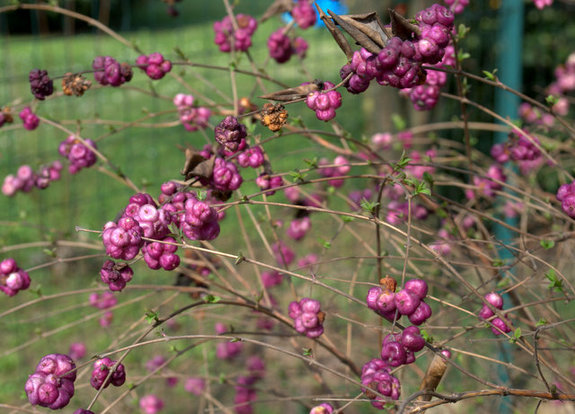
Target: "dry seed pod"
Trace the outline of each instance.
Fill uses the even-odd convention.
[[[288,117],[288,113],[284,106],[280,104],[265,103],[260,114],[262,124],[267,127],[272,131],[275,132],[281,129],[286,122]]]
[[[78,96],[82,96],[86,90],[88,90],[91,86],[91,82],[79,74],[66,73],[62,81],[62,89],[64,94],[68,96],[72,96],[73,95]]]

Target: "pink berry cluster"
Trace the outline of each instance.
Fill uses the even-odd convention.
[[[9,197],[15,195],[18,191],[27,192],[31,191],[33,188],[44,189],[48,187],[51,182],[59,180],[61,176],[62,165],[60,161],[54,161],[50,166],[42,166],[38,172],[34,172],[30,166],[26,165],[20,166],[15,176],[11,174],[5,177],[2,187],[2,193]]]
[[[500,335],[503,333],[507,333],[511,331],[510,322],[501,318],[497,317],[489,321],[491,328],[494,335]],[[497,292],[491,292],[484,296],[485,301],[486,301],[494,307],[499,310],[503,310],[503,298]],[[480,319],[485,320],[489,319],[495,315],[493,311],[484,303],[478,315]]]
[[[270,175],[265,172],[259,175],[256,179],[256,184],[262,191],[266,191],[266,195],[269,196],[275,194],[275,189],[280,187],[284,185],[284,181],[282,177],[278,175]]]
[[[556,194],[556,197],[559,202],[561,202],[561,206],[564,212],[571,218],[575,218],[575,180],[571,184],[564,184],[560,186]]]
[[[316,116],[319,120],[328,121],[332,119],[336,116],[335,110],[341,106],[342,100],[341,94],[336,90],[332,90],[335,86],[333,83],[326,81],[320,84],[320,90],[309,93],[306,99],[306,105],[311,109],[315,111]]]
[[[206,382],[204,378],[198,377],[190,377],[185,380],[184,385],[184,389],[188,392],[198,396],[203,394],[206,389]]]
[[[395,281],[388,283],[389,278],[383,278],[381,286],[370,288],[366,297],[367,306],[381,316],[390,321],[397,319],[402,315],[406,315],[411,323],[418,326],[425,322],[432,314],[431,308],[424,300],[428,291],[427,283],[421,279],[411,279],[406,282],[404,288],[396,292],[394,287]]]
[[[334,410],[333,406],[331,404],[327,403],[323,403],[319,405],[314,407],[310,410],[309,414],[332,414]]]
[[[317,18],[316,11],[311,1],[309,0],[297,0],[294,5],[291,11],[291,14],[296,24],[302,29],[306,29],[316,24]]]
[[[253,356],[247,359],[246,368],[249,375],[242,375],[237,378],[237,383],[235,387],[236,394],[234,398],[235,410],[237,414],[249,414],[253,413],[253,409],[252,402],[257,399],[256,391],[254,387],[255,383],[262,379],[265,373],[265,365],[262,359],[257,356]]]
[[[92,67],[94,71],[94,78],[100,85],[118,87],[132,79],[133,75],[132,67],[127,63],[120,63],[110,56],[97,56],[92,63]]]
[[[45,70],[35,69],[29,72],[29,80],[32,93],[38,100],[45,100],[46,97],[52,95],[54,91],[53,82],[48,75],[48,72]]]
[[[298,37],[292,39],[286,34],[284,28],[280,28],[270,35],[267,41],[267,45],[270,56],[278,63],[284,63],[290,60],[294,54],[303,59],[307,52],[309,46],[305,39]]]
[[[233,359],[238,356],[241,352],[243,348],[243,344],[238,341],[232,342],[228,341],[226,342],[219,342],[216,347],[216,358],[224,360],[229,360]],[[215,326],[215,330],[218,335],[229,333],[229,329],[222,323],[218,322]]]
[[[444,3],[449,6],[449,9],[455,14],[461,14],[464,10],[469,4],[469,0],[444,0]],[[543,0],[546,1],[548,0]]]
[[[123,364],[118,364],[108,379],[106,380],[111,370],[117,362],[105,357],[95,361],[93,365],[93,369],[91,374],[90,381],[91,386],[97,390],[101,388],[106,388],[111,384],[118,387],[124,384],[126,379],[126,372]]]
[[[142,248],[143,258],[150,269],[157,270],[161,268],[167,271],[173,270],[180,265],[180,258],[176,253],[177,249],[176,240],[172,237],[166,237],[160,242],[146,242]]]
[[[323,158],[319,160],[319,174],[323,177],[332,177],[345,176],[350,172],[351,168],[348,161],[344,156],[339,155],[334,158],[333,162],[333,166],[328,167],[324,167],[324,165],[329,165],[330,163],[327,159]],[[330,186],[337,188],[341,187],[344,183],[344,179],[333,179],[328,182]]]
[[[279,265],[286,267],[290,265],[295,259],[295,254],[293,250],[282,241],[281,240],[271,245],[271,247],[273,252],[276,260]]]
[[[311,220],[309,216],[304,216],[306,217],[296,218],[291,221],[286,231],[287,236],[294,240],[298,241],[304,238],[305,235],[310,231],[311,227]]]
[[[200,180],[201,183],[210,187],[213,189],[225,192],[231,192],[240,188],[243,181],[243,179],[237,167],[233,162],[224,160],[224,158],[216,157],[212,174],[210,178],[206,180],[204,179]]]
[[[550,6],[553,4],[553,0],[533,0],[534,3],[536,7],[540,10],[541,10],[546,7]]]
[[[321,303],[317,300],[307,298],[303,298],[298,302],[293,300],[289,305],[289,315],[294,321],[294,326],[297,332],[303,334],[309,338],[316,338],[322,335],[324,331],[323,324],[325,317],[325,313],[321,309]]]
[[[133,271],[127,263],[117,263],[111,260],[106,260],[102,266],[100,272],[101,280],[108,286],[111,291],[119,291],[123,290],[128,282],[130,282],[133,276]]]
[[[385,337],[382,344],[381,359],[390,367],[396,367],[413,363],[415,360],[415,353],[421,350],[425,345],[425,341],[420,332],[419,328],[415,326],[410,326],[405,328],[403,332],[395,334],[390,334]]]
[[[86,354],[86,345],[82,342],[75,342],[70,345],[68,355],[74,360],[78,360],[83,358]]]
[[[38,405],[55,410],[63,408],[67,405],[74,394],[74,382],[76,378],[76,367],[74,362],[68,355],[57,354],[49,354],[43,357],[38,364],[34,373],[30,375],[25,385],[25,391],[31,405]]]
[[[256,168],[260,167],[264,164],[265,160],[263,149],[259,146],[253,146],[255,147],[250,147],[238,154],[237,160],[239,165],[244,168],[250,167],[252,168]]]
[[[476,193],[487,198],[491,198],[495,196],[495,192],[500,190],[504,187],[497,181],[506,182],[507,178],[503,171],[503,169],[500,165],[494,164],[489,167],[485,176],[486,177],[473,176],[473,183],[476,187],[476,189],[467,189],[465,192],[466,197],[471,200],[476,198]]]
[[[116,296],[112,292],[106,291],[101,294],[97,293],[92,293],[89,297],[89,301],[90,305],[97,308],[102,310],[112,308],[117,304],[118,300]]]
[[[194,99],[193,95],[180,93],[174,97],[173,102],[177,108],[180,120],[186,130],[191,132],[207,128],[211,115],[211,111],[208,107],[194,106]]]
[[[262,283],[265,288],[270,288],[279,285],[283,282],[284,277],[283,274],[277,271],[266,271],[261,273],[261,277]]]
[[[418,24],[421,34],[412,40],[404,40],[396,36],[391,38],[380,52],[376,55],[364,49],[354,52],[351,62],[343,66],[340,72],[342,80],[347,78],[351,73],[351,77],[346,83],[346,87],[350,93],[361,93],[367,89],[371,80],[375,79],[381,85],[387,85],[398,88],[411,88],[423,81],[425,74],[421,67],[422,64],[434,64],[440,62],[450,39],[450,33],[453,27],[454,15],[450,10],[435,3],[430,7],[418,13],[415,18]]]
[[[172,63],[168,60],[164,58],[162,54],[158,52],[155,52],[149,55],[140,55],[136,60],[136,64],[141,70],[145,71],[148,77],[153,80],[157,80],[162,79],[165,75],[171,71],[172,67]]]
[[[249,15],[243,14],[237,14],[235,18],[237,25],[237,30],[234,26],[230,17],[226,16],[220,21],[214,23],[213,28],[215,33],[215,37],[214,41],[221,51],[228,53],[233,50],[238,51],[247,51],[252,44],[251,38],[258,26],[256,19]]]
[[[164,404],[163,400],[154,394],[147,394],[140,399],[139,404],[141,409],[144,414],[156,414],[164,408]]]
[[[103,242],[107,255],[115,259],[119,259],[127,261],[133,259],[139,252],[144,242],[142,238],[143,234],[143,230],[136,220],[130,217],[123,217],[116,223],[112,221],[105,224],[102,234]]]
[[[20,111],[19,116],[23,123],[24,128],[27,130],[34,130],[38,127],[40,120],[38,116],[34,113],[30,107],[26,106]]]
[[[59,144],[58,151],[63,157],[67,158],[70,163],[68,169],[71,174],[75,174],[84,168],[88,168],[96,163],[97,159],[95,152],[93,150],[97,149],[96,143],[90,139],[85,139],[82,141],[75,136],[71,135]]]
[[[365,364],[362,368],[361,382],[364,386],[362,390],[373,406],[379,409],[383,409],[387,403],[386,397],[396,400],[399,399],[401,391],[401,385],[398,379],[391,372],[390,368],[386,362],[378,358],[375,358]],[[376,391],[385,397],[379,396],[367,388],[368,387]]]
[[[522,173],[526,174],[542,165],[544,160],[540,148],[540,142],[537,137],[533,136],[528,137],[524,134],[513,130],[509,135],[509,139],[507,142],[493,145],[491,149],[491,156],[498,162],[502,164],[511,160],[517,163]]]
[[[0,290],[10,297],[16,295],[19,291],[28,289],[30,285],[31,281],[28,273],[22,269],[19,268],[16,262],[13,258],[8,258],[0,262]]]
[[[385,220],[389,223],[395,225],[408,221],[409,213],[409,202],[401,202],[393,200],[388,203],[387,208]],[[430,212],[423,206],[412,202],[411,209],[411,213],[412,217],[419,220],[423,220],[427,218]]]

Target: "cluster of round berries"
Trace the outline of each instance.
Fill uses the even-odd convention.
[[[62,165],[60,161],[55,161],[49,166],[42,166],[38,172],[34,172],[30,166],[24,165],[19,168],[15,176],[11,174],[5,177],[2,187],[2,193],[8,197],[15,195],[18,191],[27,192],[31,191],[35,187],[41,189],[47,188],[51,182],[59,180],[61,176]]]
[[[286,267],[292,263],[295,258],[295,254],[293,250],[282,241],[281,240],[271,245],[272,251],[273,252],[276,260],[279,265]]]
[[[29,72],[29,79],[31,90],[33,94],[37,99],[41,100],[45,100],[46,97],[52,95],[54,91],[53,82],[48,75],[48,72],[45,70],[35,69]]]
[[[28,130],[34,130],[38,127],[40,120],[38,116],[33,112],[31,108],[27,106],[20,111],[19,116],[23,123],[24,128]]]
[[[130,217],[123,217],[116,223],[112,221],[105,224],[102,234],[103,243],[105,247],[106,254],[114,259],[129,260],[133,259],[139,252],[144,242],[142,238],[143,230],[136,220]]]
[[[111,260],[106,260],[102,266],[100,272],[101,280],[108,285],[111,291],[119,291],[123,290],[128,282],[130,282],[133,276],[133,271],[127,263],[116,263]]]
[[[118,300],[116,296],[112,292],[106,291],[101,294],[95,293],[90,294],[89,298],[89,302],[91,306],[95,307],[102,310],[107,309],[113,307],[117,304]]]
[[[215,34],[214,42],[218,45],[220,51],[228,53],[233,50],[238,51],[246,51],[252,44],[251,38],[258,25],[256,19],[251,16],[243,14],[239,14],[235,16],[237,27],[235,29],[230,17],[226,16],[220,21],[214,23],[213,27]]]
[[[561,206],[564,212],[572,218],[575,218],[575,180],[571,184],[564,184],[560,186],[556,194],[556,197],[559,202],[561,202]]]
[[[455,14],[461,14],[468,5],[469,4],[469,0],[444,0],[444,3],[449,6],[450,10]],[[538,1],[540,0],[535,0]],[[548,0],[543,0],[546,1]]]
[[[136,64],[141,70],[145,71],[148,77],[153,80],[157,80],[162,79],[165,75],[171,71],[172,67],[172,63],[168,60],[164,58],[162,54],[158,52],[155,52],[149,55],[140,55],[136,60]]]
[[[271,175],[271,176],[267,173],[263,171],[256,179],[256,184],[262,191],[266,191],[265,195],[270,196],[276,193],[274,189],[278,188],[284,185],[284,181],[282,177],[278,175]]]
[[[387,206],[387,211],[385,220],[389,223],[395,225],[402,223],[407,221],[410,213],[409,208],[410,210],[409,202],[400,202],[395,200],[391,200]],[[429,212],[424,206],[417,204],[412,203],[411,208],[411,214],[413,218],[420,220],[424,220],[429,216]]]
[[[184,383],[184,388],[186,391],[198,396],[203,394],[206,389],[206,383],[204,379],[200,377],[188,377]]]
[[[215,139],[219,144],[223,146],[226,151],[234,153],[247,145],[245,139],[247,136],[247,131],[246,126],[239,122],[237,118],[232,116],[226,116],[226,118],[217,125],[214,130]]]
[[[245,376],[243,375],[238,377],[235,389],[236,393],[234,399],[236,413],[241,414],[249,414],[253,413],[253,407],[251,403],[256,400],[256,389],[253,387],[255,383],[262,379],[265,373],[265,365],[262,359],[257,356],[253,356],[247,359],[246,367],[249,374]]]
[[[415,353],[421,350],[425,345],[425,341],[420,332],[419,328],[415,326],[410,326],[405,328],[402,333],[390,334],[385,337],[382,344],[381,359],[390,367],[396,367],[413,363],[415,360]]]
[[[180,265],[180,257],[175,253],[177,250],[176,240],[172,237],[166,237],[160,242],[149,242],[144,244],[142,251],[144,259],[149,268],[156,270],[161,268],[167,271],[173,270]]]
[[[131,66],[127,63],[120,63],[110,56],[96,56],[91,64],[94,71],[94,78],[100,85],[118,87],[132,79],[133,73]]]
[[[511,331],[510,322],[502,319],[502,318],[497,317],[489,321],[491,328],[492,332],[496,335],[500,335],[503,333],[507,333]],[[503,298],[498,293],[492,292],[484,296],[485,300],[494,307],[499,310],[503,310]],[[493,311],[484,303],[478,315],[480,319],[487,320],[495,315]]]
[[[505,183],[507,178],[503,171],[502,167],[498,165],[491,165],[488,169],[485,177],[473,176],[473,184],[477,187],[474,189],[469,189],[465,190],[466,197],[470,200],[475,199],[476,195],[476,192],[484,197],[491,198],[495,196],[495,192],[502,189],[502,185],[498,182],[494,181],[495,180]]]
[[[229,342],[219,342],[216,347],[216,357],[223,360],[229,360],[234,358],[238,356],[241,352],[243,348],[243,344],[241,342],[237,341],[232,342],[228,341]],[[222,323],[217,322],[215,326],[215,330],[218,335],[225,334],[229,332],[228,328]]]
[[[62,354],[48,354],[41,359],[36,368],[34,373],[30,375],[25,385],[25,391],[31,405],[38,405],[49,408],[53,410],[61,409],[67,405],[74,394],[74,382],[76,378],[76,366],[73,360],[69,356]]]
[[[383,278],[380,286],[369,288],[366,300],[368,307],[387,320],[392,321],[402,315],[407,316],[411,323],[418,326],[425,322],[432,314],[431,308],[424,300],[428,291],[427,283],[421,279],[411,279],[406,282],[404,288],[395,293],[395,281],[390,278]]]
[[[96,360],[93,365],[90,381],[91,386],[97,390],[101,388],[106,388],[111,384],[118,387],[124,384],[126,379],[126,372],[123,364],[118,364],[108,379],[106,381],[111,369],[118,363],[107,357],[104,358]]]
[[[575,53],[571,53],[567,58],[565,64],[561,65],[556,68],[554,73],[556,80],[548,87],[548,92],[552,94],[561,96],[568,92],[575,90]],[[564,109],[561,114],[566,115],[566,110]],[[556,109],[554,104],[553,110]]]
[[[319,301],[308,298],[302,298],[299,302],[293,301],[289,304],[289,315],[294,321],[294,326],[296,331],[310,338],[316,338],[323,334],[324,331],[323,324],[325,317],[325,313],[320,309],[321,305]]]
[[[309,93],[306,99],[306,104],[308,107],[316,112],[316,116],[319,120],[328,121],[332,119],[336,116],[335,110],[341,106],[342,100],[341,94],[336,90],[330,90],[336,86],[332,83],[327,81],[320,84],[320,90]]]
[[[350,171],[351,167],[348,160],[343,156],[339,155],[334,158],[333,162],[333,166],[327,167],[323,166],[330,164],[327,159],[323,158],[318,162],[319,168],[318,173],[323,177],[334,177],[343,176],[347,175]],[[341,187],[344,183],[344,179],[333,179],[327,183],[332,186],[337,188]]]
[[[200,181],[202,184],[223,192],[230,192],[236,190],[241,186],[243,179],[236,165],[232,162],[219,157],[216,157],[212,174],[209,179],[201,179]]]
[[[169,226],[172,221],[171,215],[162,209],[158,209],[154,200],[148,193],[138,193],[130,197],[128,204],[124,210],[122,217],[133,218],[139,225],[142,229],[144,237],[161,240],[170,233]]]
[[[317,18],[316,12],[313,6],[309,0],[297,0],[293,7],[291,11],[291,15],[298,26],[302,29],[306,29],[316,24]]]
[[[553,4],[553,0],[533,0],[534,3],[536,7],[540,10],[548,6],[550,6]]]
[[[287,236],[297,241],[302,239],[311,229],[311,220],[309,216],[294,219],[290,222],[289,226],[286,231]]]
[[[191,132],[201,129],[205,129],[208,125],[211,114],[211,110],[206,107],[193,106],[194,100],[193,95],[188,95],[179,93],[174,97],[173,102],[177,108],[180,119],[185,129]]]
[[[346,87],[350,93],[361,93],[367,89],[371,80],[375,79],[380,85],[387,85],[398,88],[410,88],[419,84],[424,78],[424,73],[421,67],[423,63],[432,64],[438,63],[442,58],[450,39],[450,33],[453,27],[454,17],[452,12],[446,8],[435,3],[430,7],[418,13],[415,18],[419,25],[420,35],[412,40],[404,40],[396,36],[391,38],[380,52],[376,55],[364,49],[354,52],[351,62],[343,66],[339,73],[343,81],[352,73],[351,77],[346,83]]]
[[[388,401],[383,397],[374,393],[371,389],[375,390],[380,394],[395,400],[399,399],[401,389],[401,385],[398,379],[392,373],[387,363],[379,358],[375,358],[365,364],[362,369],[361,382],[364,386],[362,390],[373,406],[383,410]]]
[[[244,168],[250,167],[252,168],[256,168],[260,167],[264,164],[265,160],[264,154],[262,148],[259,146],[254,146],[246,149],[238,155],[237,160],[239,165]]]
[[[267,41],[267,45],[270,56],[278,63],[284,63],[290,60],[290,59],[294,54],[303,59],[307,52],[309,46],[305,39],[298,37],[292,39],[285,33],[285,28],[280,28],[271,34]]]
[[[70,345],[69,349],[69,353],[68,355],[74,360],[78,360],[83,358],[86,354],[86,345],[82,342],[75,342]]]
[[[0,262],[0,291],[9,296],[14,296],[21,290],[25,290],[30,286],[31,280],[28,273],[22,269],[19,268],[16,262],[13,258],[8,258]]]
[[[528,103],[524,102],[520,104],[518,109],[518,113],[522,120],[526,123],[537,125],[549,127],[553,126],[555,120],[553,115],[547,112],[543,112],[538,108],[531,105]],[[566,101],[568,105],[568,101],[564,98],[560,98],[561,103],[560,108],[563,113],[553,110],[560,115],[566,115],[565,110],[568,110],[568,106],[566,106],[562,103]]]
[[[58,151],[63,157],[67,158],[70,163],[68,169],[71,174],[77,174],[82,168],[87,168],[95,164],[97,160],[94,150],[98,149],[96,143],[90,139],[85,139],[82,141],[73,135],[71,135],[59,144]]]
[[[540,166],[543,162],[543,157],[541,151],[539,150],[540,142],[537,137],[533,136],[529,138],[522,133],[513,130],[509,135],[509,140],[505,143],[495,144],[491,149],[491,156],[498,162],[503,164],[511,160],[517,162],[522,173],[526,174]]]
[[[327,403],[323,403],[319,405],[314,407],[310,410],[309,414],[332,414],[334,410],[333,406],[331,404]]]
[[[148,394],[140,398],[139,405],[144,414],[156,414],[161,411],[164,407],[164,403],[162,399],[160,399],[157,395],[153,394]]]
[[[265,288],[270,288],[281,284],[284,278],[283,274],[277,271],[266,271],[261,273],[261,277],[262,283]]]

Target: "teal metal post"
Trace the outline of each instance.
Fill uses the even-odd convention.
[[[499,29],[498,40],[497,75],[500,81],[513,89],[520,90],[522,85],[522,60],[524,5],[523,0],[502,0],[499,12]],[[497,88],[495,96],[495,111],[505,118],[516,119],[518,115],[518,108],[521,103],[519,97]],[[495,234],[498,240],[505,245],[512,242],[514,235],[512,231],[500,225],[495,224]],[[508,363],[512,346],[506,342],[502,342],[499,359]],[[508,396],[501,401],[499,413],[508,414],[512,413],[512,400]],[[499,366],[498,373],[500,384],[509,386],[509,376],[504,366]],[[503,262],[514,258],[508,249],[502,248],[498,251]],[[495,143],[504,143],[507,139],[507,133],[495,133]],[[505,222],[513,226],[517,225],[517,219],[504,218]],[[508,306],[510,301],[508,295],[504,295],[504,301]]]

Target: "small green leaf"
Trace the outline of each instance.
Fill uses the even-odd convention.
[[[148,323],[151,324],[157,323],[159,320],[159,316],[157,312],[151,310],[147,310],[149,311],[146,311],[145,318]]]
[[[373,214],[380,203],[376,202],[371,202],[365,199],[362,199],[360,203],[362,210],[368,213]]]
[[[497,258],[492,262],[492,266],[495,267],[500,267],[504,266],[504,261],[501,259]]]
[[[288,174],[292,177],[292,181],[298,183],[302,182],[306,179],[304,178],[308,175],[305,173],[303,173],[298,170],[293,170],[295,171],[290,171]]]
[[[509,340],[510,343],[516,343],[519,339],[521,336],[521,328],[518,327],[513,333],[512,337]]]
[[[242,340],[243,339],[239,338],[235,337],[237,338],[233,338],[229,341],[233,343],[236,342],[241,342]]]
[[[540,243],[541,247],[542,247],[545,249],[550,249],[554,247],[555,246],[555,242],[552,240],[541,240]]]
[[[312,349],[310,348],[303,348],[302,355],[304,356],[311,357],[312,355]]]
[[[484,74],[486,79],[493,81],[496,81],[497,79],[495,75],[495,74],[498,70],[499,69],[494,69],[492,72],[486,71],[484,69],[483,74]]]
[[[421,332],[420,330],[421,335],[426,342],[433,343],[433,338],[427,331],[422,329]]]
[[[204,301],[207,303],[218,303],[220,300],[221,302],[221,297],[209,294],[204,297]]]
[[[197,191],[197,196],[200,201],[206,200],[207,196],[207,191],[203,190],[198,192]]]
[[[547,289],[552,290],[553,290],[561,292],[563,291],[563,281],[559,279],[559,278],[556,273],[553,269],[550,269],[546,274],[545,272],[545,276],[550,282]]]
[[[546,103],[550,106],[552,106],[558,103],[559,101],[559,97],[552,95],[547,95],[545,99]]]
[[[355,221],[355,218],[354,217],[346,216],[342,216],[342,221],[345,222],[351,222]]]
[[[56,257],[57,257],[56,249],[54,248],[52,249],[44,249],[43,251],[47,256],[55,258]]]
[[[219,383],[221,384],[225,384],[225,378],[226,380],[225,374],[221,373],[220,374],[218,380]]]
[[[238,256],[237,256],[235,261],[235,265],[238,265],[244,261],[245,261],[245,257],[243,256],[242,252],[239,252]]]
[[[304,159],[304,161],[309,167],[310,168],[315,169],[313,168],[318,168],[318,159],[319,158],[315,157],[310,160],[308,159]]]
[[[327,249],[331,248],[331,242],[327,240],[324,240],[320,238],[319,241],[323,248]]]
[[[402,130],[406,129],[407,124],[404,118],[400,115],[396,113],[395,113],[391,115],[391,119],[394,126],[395,130],[400,131],[404,131]]]
[[[462,40],[467,34],[470,30],[471,29],[463,24],[461,24],[458,26],[457,35],[458,40]]]
[[[537,321],[536,326],[537,327],[543,326],[548,324],[548,321],[546,319],[542,318]]]

